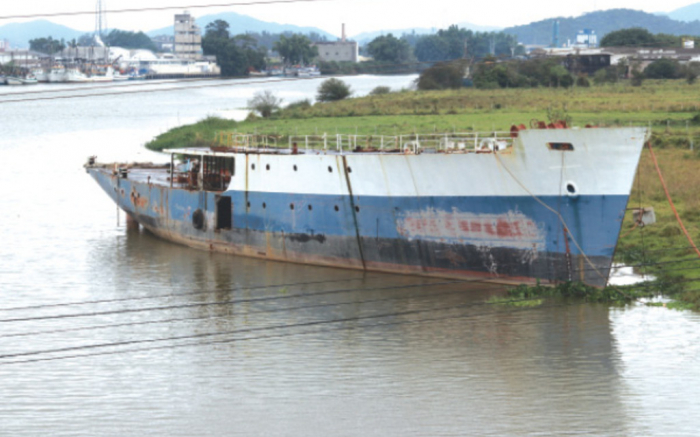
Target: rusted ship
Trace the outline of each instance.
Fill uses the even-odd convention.
[[[86,170],[130,218],[159,237],[195,248],[273,260],[377,271],[457,278],[473,278],[515,283],[578,281],[600,287],[606,284],[643,144],[648,132],[643,128],[573,128],[541,124],[527,130],[521,125],[504,134],[445,134],[378,137],[336,135],[289,138],[283,145],[275,143],[278,138],[229,133],[214,147],[169,150],[172,163],[160,166],[87,163]]]

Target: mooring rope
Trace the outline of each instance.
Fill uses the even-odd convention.
[[[647,146],[649,150],[651,157],[655,167],[669,204],[676,218],[678,223],[686,237],[691,246],[695,251],[700,258],[700,252],[691,237],[679,215],[672,199],[669,192],[661,171],[657,160],[652,147],[651,142],[647,142]]]

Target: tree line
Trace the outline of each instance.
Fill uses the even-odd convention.
[[[476,32],[453,25],[446,29],[442,29],[434,34],[426,35],[405,34],[398,38],[391,34],[377,37],[365,46],[364,51],[375,60],[382,62],[405,63],[417,61],[422,63],[429,62],[439,62],[465,58],[478,59],[488,56],[509,57],[525,54],[524,46],[519,45],[515,37],[501,32]]]
[[[129,49],[144,49],[153,51],[157,51],[157,47],[150,38],[144,32],[138,32],[124,31],[115,29],[103,36],[103,41],[105,45],[112,47],[121,47]],[[84,34],[80,38],[67,41],[63,39],[58,40],[51,37],[31,39],[29,42],[31,50],[50,55],[60,52],[68,47],[73,48],[81,46],[86,47],[94,46],[96,42],[93,34]]]

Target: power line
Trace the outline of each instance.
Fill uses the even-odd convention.
[[[21,322],[44,320],[66,319],[70,318],[87,317],[154,311],[223,305],[262,302],[289,299],[303,297],[313,297],[323,295],[328,295],[360,290],[365,291],[372,291],[422,287],[429,286],[435,286],[465,283],[470,281],[458,280],[426,284],[395,285],[391,286],[370,288],[351,288],[330,290],[305,294],[278,296],[272,296],[244,299],[237,299],[222,301],[190,303],[184,304],[136,308],[104,311],[80,313],[63,314],[20,318],[0,319],[0,323]]]
[[[292,307],[278,308],[263,310],[247,311],[243,314],[239,313],[228,314],[220,316],[206,316],[175,318],[111,324],[89,326],[41,331],[15,333],[13,334],[0,335],[0,338],[21,337],[73,332],[85,331],[155,324],[171,323],[202,320],[213,320],[227,318],[237,315],[263,314],[287,311],[295,311],[332,306],[374,303],[389,301],[448,295],[452,294],[465,293],[464,289],[442,292],[429,292],[388,298],[330,303],[325,303]],[[479,289],[469,289],[468,292],[490,290],[493,288],[481,288]]]
[[[19,311],[70,306],[124,302],[153,299],[167,298],[208,294],[213,292],[232,291],[245,291],[281,287],[291,287],[305,285],[314,285],[328,283],[357,281],[365,279],[365,277],[359,278],[347,278],[335,280],[316,281],[278,284],[268,285],[260,285],[237,288],[221,290],[223,289],[206,290],[194,292],[166,294],[147,296],[95,300],[38,305],[20,307],[0,308],[0,311]]]
[[[499,302],[484,302],[477,304],[471,304],[455,305],[447,307],[377,314],[368,316],[359,316],[336,319],[270,326],[265,327],[249,328],[211,333],[206,333],[157,339],[131,340],[118,342],[61,348],[40,351],[24,352],[13,354],[0,355],[0,359],[4,359],[46,354],[86,350],[109,347],[120,347],[138,344],[207,338],[222,335],[232,335],[264,331],[328,325],[342,323],[419,314],[440,311],[446,311],[484,305],[499,305],[526,301],[541,300],[541,298],[530,298]],[[111,351],[92,354],[47,358],[16,362],[10,361],[0,362],[0,365],[28,362],[83,357],[87,356],[106,355],[117,353],[124,353],[148,350],[217,344],[245,340],[267,338],[269,337],[261,337],[242,339],[226,339],[187,344],[159,346],[133,350]],[[302,333],[291,333],[283,336],[298,335]],[[463,315],[467,317],[475,315]]]
[[[311,3],[331,1],[334,0],[269,0],[267,1],[261,1],[243,2],[195,5],[139,8],[117,9],[104,11],[104,13],[112,14],[117,13],[148,12],[168,10],[212,8],[217,7],[249,6],[297,3]],[[95,10],[90,11],[77,11],[69,12],[41,13],[18,15],[0,16],[0,20],[13,19],[19,19],[45,17],[72,16],[87,15],[95,15]]]

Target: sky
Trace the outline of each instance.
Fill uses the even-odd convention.
[[[231,11],[251,16],[261,20],[289,24],[317,27],[339,36],[342,22],[346,24],[350,36],[368,31],[398,29],[414,27],[443,28],[451,24],[467,22],[485,26],[505,27],[527,23],[557,16],[577,16],[595,10],[621,8],[639,9],[648,12],[671,11],[696,2],[700,0],[668,0],[662,3],[650,0],[539,0],[531,2],[520,0],[491,0],[483,3],[454,0],[324,0],[320,2],[200,8],[189,10],[195,17],[226,11]],[[7,19],[2,17],[56,12],[93,11],[97,0],[35,0],[19,1],[3,0],[0,12],[0,26],[12,22],[30,21],[41,17],[26,19]],[[136,31],[140,30],[147,31],[171,25],[174,15],[178,10],[152,12],[110,13],[107,18],[109,27]],[[177,7],[191,5],[222,4],[236,2],[233,0],[102,0],[107,10],[152,7]],[[94,15],[52,17],[47,19],[80,30],[89,31],[94,30]],[[238,0],[238,2],[265,1],[261,0]]]

